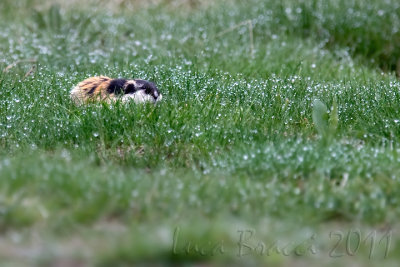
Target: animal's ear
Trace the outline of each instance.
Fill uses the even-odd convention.
[[[125,93],[126,94],[132,93],[136,92],[136,89],[134,85],[133,84],[129,84],[126,86]]]

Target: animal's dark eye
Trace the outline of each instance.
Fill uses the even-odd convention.
[[[136,90],[135,86],[133,84],[129,84],[126,86],[125,93],[125,94],[134,93]]]

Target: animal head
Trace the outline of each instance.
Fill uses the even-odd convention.
[[[161,101],[162,95],[159,90],[154,83],[144,80],[137,79],[133,80],[127,80],[124,89],[124,94],[122,97],[123,102],[132,100],[136,103],[142,103],[146,102],[155,103]]]

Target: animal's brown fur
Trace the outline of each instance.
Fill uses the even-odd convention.
[[[109,94],[106,90],[110,83],[112,79],[108,77],[104,76],[98,76],[96,77],[91,77],[81,82],[72,90],[71,95],[72,99],[77,103],[86,103],[92,101],[104,101],[110,100],[115,98],[114,94]]]

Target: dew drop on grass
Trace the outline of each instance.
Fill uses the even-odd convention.
[[[131,196],[134,198],[136,198],[139,194],[137,190],[133,190],[131,193]]]
[[[294,190],[294,194],[297,195],[299,195],[301,191],[300,188],[296,187]]]

